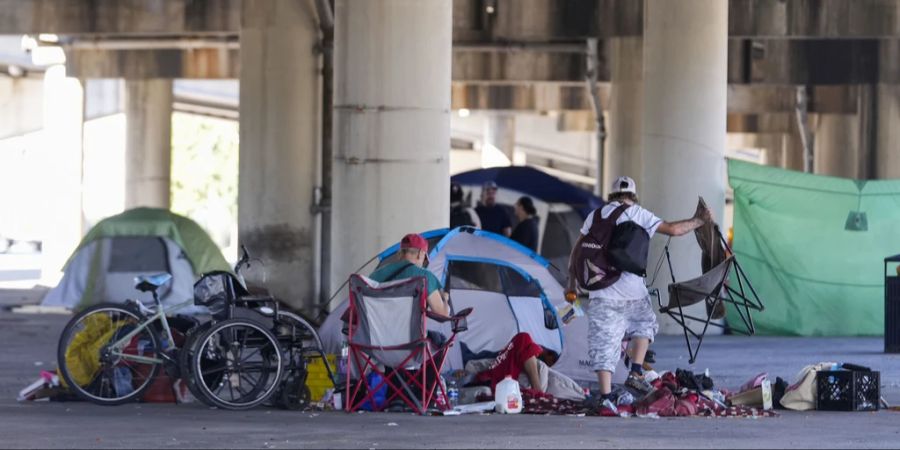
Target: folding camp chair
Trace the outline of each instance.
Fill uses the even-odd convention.
[[[417,413],[424,415],[432,402],[443,411],[450,407],[446,391],[439,377],[449,348],[454,344],[457,333],[466,330],[465,319],[473,309],[468,308],[448,318],[426,310],[427,282],[423,276],[379,284],[359,275],[352,275],[350,281],[350,296],[348,321],[349,361],[347,365],[346,408],[348,412],[358,411],[364,403],[372,404],[374,410],[380,410],[398,398]],[[428,318],[440,323],[451,322],[452,335],[439,345],[429,341],[427,328]],[[388,392],[385,401],[379,405],[373,400],[376,393],[386,387]],[[381,376],[381,381],[374,386],[368,386],[367,374],[373,372]]]
[[[710,223],[696,230],[695,234],[703,254],[701,263],[703,274],[697,278],[680,282],[676,281],[669,250],[669,241],[666,245],[664,255],[667,261],[672,283],[668,285],[668,302],[664,306],[658,290],[652,290],[650,294],[656,296],[660,312],[668,315],[682,327],[689,354],[689,363],[694,364],[709,326],[719,327],[739,334],[750,335],[756,333],[750,311],[764,311],[764,306],[721,232],[717,224]],[[725,304],[731,304],[744,325],[744,330],[713,322],[724,318],[726,314]],[[683,308],[702,303],[706,305],[706,316],[702,317],[686,314]],[[694,331],[689,325],[687,321],[703,323],[701,332]],[[728,278],[734,270],[737,290]],[[696,345],[692,345],[691,336],[696,340]],[[701,198],[701,207],[706,208],[705,204]],[[660,270],[661,258],[656,270]]]

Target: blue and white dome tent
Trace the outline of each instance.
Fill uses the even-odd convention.
[[[454,310],[472,307],[474,312],[468,317],[468,330],[458,335],[458,342],[451,351],[445,369],[450,370],[462,369],[467,358],[482,352],[499,352],[518,332],[528,332],[536,343],[561,355],[554,368],[577,380],[584,381],[594,380],[595,376],[583,362],[586,358],[586,320],[582,318],[565,327],[561,325],[554,305],[564,302],[564,288],[553,275],[550,263],[544,258],[514,241],[496,234],[468,227],[461,227],[453,230],[442,229],[422,233],[430,245],[428,270],[440,279],[450,294]],[[341,316],[347,308],[347,301],[345,297],[340,305],[327,317],[319,331],[326,353],[339,353],[341,344]],[[378,254],[379,266],[398,260],[399,243]],[[440,330],[440,325],[433,323],[429,329]],[[572,332],[583,334],[573,337]]]

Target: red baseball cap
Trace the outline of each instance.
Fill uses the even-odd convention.
[[[400,249],[419,249],[427,254],[428,250],[428,244],[426,240],[419,234],[412,233],[404,236],[400,243]]]

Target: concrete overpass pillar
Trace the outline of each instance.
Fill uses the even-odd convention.
[[[315,219],[311,210],[318,169],[319,121],[320,102],[318,60],[315,48],[319,38],[313,2],[290,0],[244,0],[240,37],[240,137],[238,219],[239,242],[247,247],[252,256],[260,258],[265,264],[266,286],[274,295],[293,307],[309,307],[315,300],[314,258]]]
[[[125,208],[150,207],[169,209],[170,204],[171,138],[171,126],[173,102],[173,84],[171,79],[125,80],[126,142]]]
[[[611,63],[611,82],[608,129],[609,137],[605,152],[606,158],[604,165],[603,191],[607,192],[610,184],[616,177],[624,175],[631,176],[640,187],[642,183],[642,147],[641,143],[643,95],[642,71],[643,67],[643,40],[639,37],[610,38],[609,47]]]
[[[406,233],[445,227],[449,220],[449,175],[452,0],[336,0],[335,7],[334,177],[333,181],[332,286],[339,286],[352,272],[382,249],[397,242]]]
[[[818,174],[846,178],[859,178],[859,145],[860,141],[859,122],[857,115],[845,114],[819,114],[814,131],[814,172]]]
[[[48,68],[44,77],[43,107],[44,113],[43,138],[46,157],[45,175],[49,188],[44,199],[45,210],[42,251],[42,281],[51,286],[55,285],[61,276],[61,269],[82,238],[82,154],[83,88],[78,79],[66,77],[65,66],[59,65]],[[4,214],[15,213],[7,210]]]
[[[515,153],[516,131],[516,120],[514,114],[486,114],[484,134],[484,147],[491,146],[502,153],[512,164],[514,160]],[[491,153],[482,148],[482,162],[485,167],[498,165],[496,159],[491,157]]]
[[[727,70],[728,3],[720,0],[646,0],[644,12],[643,73],[644,89],[643,112],[643,186],[638,185],[638,191],[645,206],[667,221],[690,217],[695,210],[698,196],[703,196],[713,211],[718,223],[722,223],[725,191],[726,104]],[[700,275],[700,251],[694,238],[688,236],[672,239],[671,251],[677,279],[684,280]],[[661,333],[680,333],[680,328],[671,320],[661,320]],[[662,253],[665,238],[656,238],[651,249],[651,261]],[[667,278],[660,275],[656,286],[665,297]]]

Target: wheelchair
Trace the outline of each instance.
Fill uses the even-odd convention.
[[[242,257],[235,266],[234,274],[227,272],[214,272],[203,275],[194,285],[194,304],[210,309],[211,320],[192,328],[187,334],[183,348],[179,355],[179,364],[182,376],[193,396],[209,406],[230,410],[245,410],[262,404],[268,401],[285,409],[294,410],[304,409],[311,403],[310,392],[306,385],[309,361],[313,358],[321,358],[330,379],[334,382],[334,375],[325,355],[321,341],[314,327],[306,320],[298,315],[280,308],[279,302],[270,295],[254,295],[247,290],[241,276],[241,269],[249,266],[251,260],[246,248],[242,247]]]

